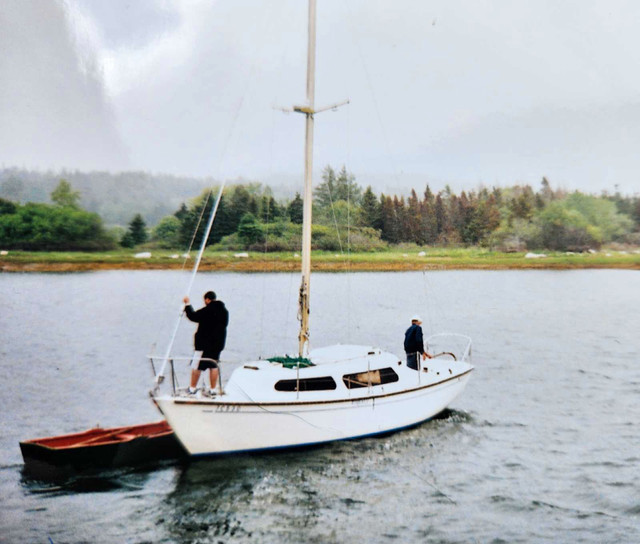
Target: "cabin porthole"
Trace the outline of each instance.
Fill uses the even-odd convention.
[[[323,377],[298,379],[280,380],[274,386],[277,391],[289,392],[298,391],[312,391],[335,390],[337,386],[335,380],[330,376]]]

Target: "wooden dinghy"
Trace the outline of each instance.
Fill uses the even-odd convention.
[[[109,467],[128,466],[137,464],[182,457],[186,454],[167,422],[163,420],[159,422],[113,428],[102,428],[98,427],[79,433],[33,439],[19,443],[25,463],[43,463],[55,466],[71,466],[75,468],[90,467]]]

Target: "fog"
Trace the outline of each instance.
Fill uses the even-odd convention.
[[[316,116],[315,166],[346,164],[361,184],[388,191],[430,183],[436,190],[448,183],[456,190],[484,185],[538,184],[545,175],[554,186],[598,192],[604,190],[639,191],[640,156],[634,151],[640,143],[639,5],[628,1],[528,1],[318,0],[317,107],[349,98],[349,106]],[[0,68],[4,82],[0,90],[0,163],[6,166],[92,168],[113,170],[137,169],[181,175],[248,178],[272,182],[299,179],[302,171],[303,117],[275,109],[304,102],[306,49],[306,3],[301,0],[213,0],[70,0],[62,1],[11,0],[0,3]]]
[[[0,71],[2,82],[0,86],[0,165],[5,166],[52,168],[71,167],[81,169],[121,169],[129,166],[126,149],[120,136],[110,101],[105,96],[104,81],[95,55],[72,29],[70,12],[59,2],[24,0],[3,1],[0,7]]]

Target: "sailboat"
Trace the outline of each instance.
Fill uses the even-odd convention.
[[[236,368],[224,386],[219,378],[217,396],[192,396],[176,386],[175,364],[185,358],[171,357],[171,344],[163,360],[151,360],[153,368],[162,363],[150,396],[188,453],[193,456],[201,456],[297,447],[382,434],[414,426],[439,414],[463,391],[474,368],[471,362],[471,340],[461,334],[440,334],[427,338],[427,344],[435,356],[416,370],[408,367],[403,359],[372,345],[338,345],[309,349],[313,143],[314,115],[339,104],[317,110],[314,105],[315,82],[316,0],[309,0],[309,7],[306,104],[292,109],[306,116],[306,128],[301,281],[298,310],[300,322],[297,357],[286,356],[245,362]],[[211,216],[194,269],[196,273],[221,195],[221,191]],[[166,366],[170,366],[171,380],[164,381]]]

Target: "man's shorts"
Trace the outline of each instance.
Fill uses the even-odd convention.
[[[197,370],[202,371],[209,369],[217,369],[218,367],[217,361],[218,361],[220,356],[220,352],[208,351],[196,351],[191,364],[192,368],[197,368]],[[197,361],[197,367],[195,366]]]

